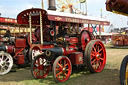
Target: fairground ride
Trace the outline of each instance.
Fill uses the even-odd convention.
[[[106,5],[107,12],[108,11],[113,12],[114,13],[123,15],[128,16],[128,0],[107,0]],[[123,34],[117,35],[113,35],[112,40],[113,45],[118,46],[124,46],[128,45],[128,39],[127,30],[125,33],[127,34],[125,34],[121,35]]]

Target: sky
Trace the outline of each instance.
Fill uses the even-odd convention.
[[[128,17],[121,15],[116,14],[106,11],[106,6],[105,4],[106,0],[87,0],[87,12],[88,16],[99,17],[101,17],[101,13],[100,9],[102,9],[102,17],[110,21],[111,23],[112,25],[113,23],[113,28],[116,28],[127,27],[127,25]],[[41,3],[42,0],[0,0],[0,9],[1,17],[17,18],[18,13],[20,13],[22,11],[33,7],[34,8],[42,8]],[[47,0],[43,0],[44,2],[44,8],[47,9],[48,7],[48,5]],[[109,31],[111,27],[110,26],[106,26],[108,27],[105,27],[105,31],[107,32]],[[80,4],[76,4],[75,6],[74,4],[74,7],[79,9],[80,8]],[[83,4],[82,7],[81,11],[82,10],[86,10],[84,9],[83,8],[85,8]],[[74,0],[73,4],[75,1],[79,1],[78,0]],[[62,0],[64,1],[66,0]],[[58,3],[57,1],[56,3]]]

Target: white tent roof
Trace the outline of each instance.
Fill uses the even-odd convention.
[[[74,14],[62,12],[55,11],[49,10],[47,10],[47,13],[53,15],[63,16],[67,17],[78,18],[90,20],[101,21],[105,21],[110,22],[107,20],[102,18],[89,16],[82,15],[78,14]]]

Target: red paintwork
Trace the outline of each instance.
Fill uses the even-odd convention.
[[[23,55],[19,55],[18,54],[17,59],[15,63],[18,64],[24,64],[25,62],[25,56]]]
[[[46,49],[48,49],[49,47],[49,49],[54,47],[54,45],[47,45],[35,44],[31,44],[30,47],[30,49],[37,48],[39,48],[39,50]]]
[[[78,43],[78,38],[76,37],[70,37],[70,44],[74,44]]]
[[[17,38],[15,42],[15,47],[26,47],[26,39]]]
[[[83,53],[81,52],[75,52],[71,53],[71,55],[69,56],[69,60],[70,59],[72,64],[74,65],[78,65],[83,64]]]
[[[10,54],[14,53],[14,46],[12,45],[7,45],[6,53],[7,52],[8,53],[12,53]]]
[[[85,30],[84,29],[81,33],[81,38],[82,50],[84,50],[86,46],[91,39],[92,38],[90,32]],[[85,42],[85,38],[87,38],[87,42]]]
[[[34,9],[28,9],[23,11],[19,14],[18,14],[17,18],[17,22],[20,24],[29,24],[28,19],[29,21],[29,16],[30,12],[34,13],[32,12],[38,12],[38,14],[41,10],[42,13],[43,21],[45,21],[43,24],[49,23],[49,21],[46,14],[48,12],[44,11],[46,10],[40,9],[32,8]],[[39,25],[40,24],[39,19],[40,21],[39,15],[32,17],[32,24],[35,25]]]

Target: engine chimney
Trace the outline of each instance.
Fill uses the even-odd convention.
[[[56,0],[49,0],[49,6],[48,10],[56,10],[55,1]]]

